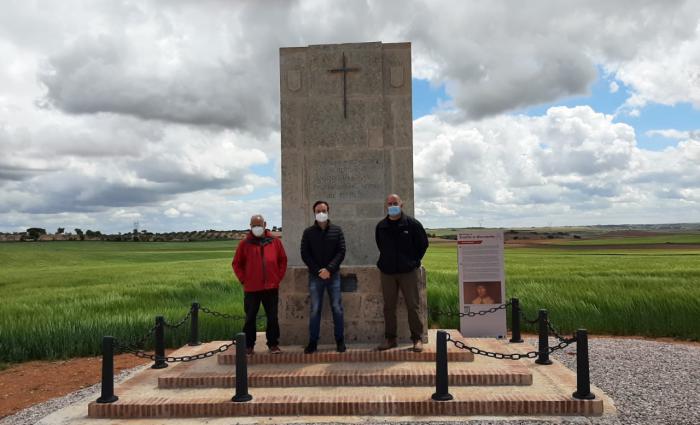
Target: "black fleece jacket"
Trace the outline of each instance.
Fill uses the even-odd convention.
[[[425,230],[419,221],[403,213],[397,221],[390,220],[388,216],[377,224],[375,231],[375,238],[380,255],[376,266],[384,273],[389,274],[405,273],[420,267],[422,259],[428,247],[428,240]]]

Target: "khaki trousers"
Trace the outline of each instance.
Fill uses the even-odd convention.
[[[409,327],[412,341],[420,340],[423,333],[423,324],[420,318],[419,311],[419,291],[420,269],[418,268],[406,273],[392,274],[387,274],[380,272],[381,283],[384,302],[385,338],[390,339],[397,338],[397,314],[396,314],[399,290],[403,296],[407,307]]]

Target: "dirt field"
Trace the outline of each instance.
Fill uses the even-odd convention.
[[[700,249],[700,244],[673,243],[671,244],[662,243],[630,244],[619,244],[583,245],[567,245],[556,243],[552,243],[551,239],[530,239],[528,240],[511,240],[505,241],[505,246],[509,248],[546,248],[568,250],[597,250],[634,249],[650,249],[695,250]],[[455,245],[457,241],[439,238],[429,238],[430,245],[448,246]]]
[[[101,376],[101,357],[89,357],[58,361],[32,361],[11,366],[0,373],[0,418],[7,416],[32,405],[55,398],[100,382]],[[141,359],[129,354],[115,356],[115,375],[123,370],[148,363]]]
[[[695,250],[700,249],[700,244],[684,243],[674,243],[670,244],[662,243],[630,244],[611,244],[609,243],[597,245],[593,244],[583,245],[569,245],[553,243],[549,240],[545,239],[543,240],[525,240],[507,241],[505,245],[511,248],[521,247],[524,248],[545,248],[554,249],[577,250],[606,250],[629,249],[672,250]]]

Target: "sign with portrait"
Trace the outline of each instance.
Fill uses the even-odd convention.
[[[474,313],[496,307],[504,303],[505,295],[504,248],[503,231],[469,231],[459,233],[457,238],[458,248],[458,255],[460,308],[463,313]],[[460,319],[460,330],[462,335],[472,337],[496,337],[501,338],[506,336],[506,309],[500,309],[491,313],[469,317],[465,316]]]

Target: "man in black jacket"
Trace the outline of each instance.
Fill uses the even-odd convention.
[[[328,219],[329,205],[324,201],[317,201],[313,206],[315,217],[315,223],[306,229],[303,234],[301,244],[301,256],[309,271],[310,312],[309,327],[309,342],[304,351],[308,354],[317,351],[317,343],[319,338],[323,296],[326,290],[329,295],[334,325],[337,352],[344,352],[346,348],[344,341],[344,321],[341,294],[341,286],[339,268],[345,256],[345,242],[343,233],[340,227],[331,223]]]
[[[403,213],[402,208],[403,204],[399,196],[395,194],[387,196],[386,205],[388,215],[376,225],[375,238],[380,255],[377,263],[380,273],[384,304],[385,334],[386,341],[379,346],[377,350],[386,350],[397,346],[397,323],[396,312],[399,290],[403,295],[407,308],[410,332],[414,351],[418,352],[422,351],[422,345],[423,323],[420,318],[419,311],[419,287],[421,261],[428,247],[428,240],[425,230],[419,221]]]

